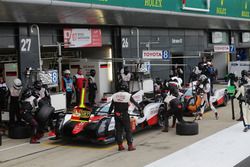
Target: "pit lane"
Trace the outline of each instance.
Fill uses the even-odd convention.
[[[225,107],[218,108],[219,114],[220,115],[219,120],[215,120],[213,112],[206,113],[203,119],[199,121],[199,135],[193,136],[177,136],[175,133],[175,129],[170,128],[168,133],[161,132],[161,129],[153,127],[140,132],[134,135],[134,139],[137,150],[132,152],[124,151],[118,153],[116,144],[102,145],[98,145],[87,143],[83,143],[79,141],[64,141],[60,140],[56,141],[52,141],[44,137],[41,144],[31,145],[28,143],[29,139],[21,140],[15,140],[4,138],[3,142],[3,146],[0,147],[0,167],[10,167],[14,166],[23,167],[49,166],[51,167],[56,166],[65,167],[72,166],[76,167],[85,166],[100,166],[104,167],[121,166],[119,167],[128,166],[144,166],[164,157],[202,139],[207,137],[217,132],[238,123],[231,119],[231,105],[230,103]],[[236,118],[239,118],[238,107],[236,103]],[[189,117],[185,117],[186,120],[192,120],[193,118]]]

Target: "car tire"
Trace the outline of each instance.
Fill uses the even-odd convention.
[[[55,109],[53,107],[46,105],[42,107],[39,111],[36,116],[37,121],[41,123],[46,123],[49,119],[51,115],[51,113],[52,115]]]
[[[62,128],[62,136],[65,137],[73,137],[74,135],[73,136],[72,132],[75,126],[78,122],[70,121],[69,121],[65,123]]]
[[[199,131],[198,124],[197,122],[185,121],[187,122],[178,122],[176,125],[176,134],[179,135],[197,135]]]
[[[31,131],[32,133],[31,127],[27,125],[25,126],[24,126],[18,125],[20,126],[13,126],[9,127],[9,129],[8,134],[9,138],[16,139],[22,139],[29,138],[31,135]]]
[[[158,112],[158,125],[159,127],[163,127],[164,125],[164,117],[165,107],[164,106],[160,106]]]
[[[224,97],[224,102],[223,100],[222,106],[227,106],[228,100],[229,98],[227,94],[225,94]]]

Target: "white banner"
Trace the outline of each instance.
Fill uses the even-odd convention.
[[[229,52],[230,50],[230,46],[228,45],[214,45],[214,52]]]
[[[64,47],[67,48],[85,47],[101,47],[102,45],[102,39],[101,30],[99,29],[64,29],[64,43],[65,43]]]
[[[145,59],[162,59],[162,50],[145,50],[144,49],[142,58]]]

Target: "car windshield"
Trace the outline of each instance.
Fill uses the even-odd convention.
[[[104,105],[103,106],[98,108],[96,111],[96,115],[107,115],[110,107],[110,103],[108,103]]]

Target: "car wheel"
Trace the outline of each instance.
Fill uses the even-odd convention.
[[[228,100],[229,99],[227,94],[224,95],[224,99],[222,105],[223,106],[227,106]]]
[[[73,137],[74,135],[73,136],[72,132],[75,126],[78,122],[71,121],[67,121],[69,122],[66,122],[62,128],[62,135],[65,137]]]
[[[188,121],[184,122],[178,122],[176,126],[176,134],[181,135],[197,135],[199,131],[198,124],[197,122],[193,122]]]
[[[8,134],[9,138],[16,139],[22,139],[29,138],[31,135],[31,131],[32,131],[30,126],[28,125],[23,126],[19,125],[20,126],[13,126],[9,127],[9,129]]]
[[[164,106],[160,106],[158,112],[158,126],[163,127],[164,125],[164,117],[165,107]]]
[[[42,107],[39,111],[36,116],[37,121],[41,123],[46,123],[49,119],[51,115],[54,111],[54,108],[46,105]]]

